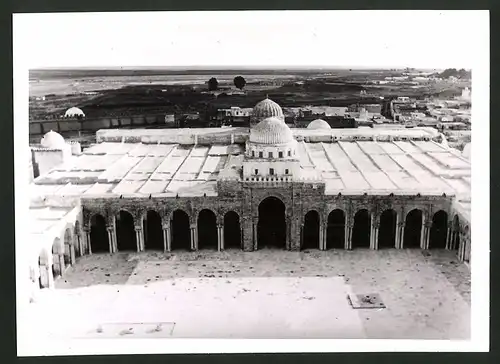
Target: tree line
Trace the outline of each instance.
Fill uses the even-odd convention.
[[[246,81],[244,77],[240,76],[236,76],[233,80],[235,87],[241,90],[243,89],[246,84]],[[211,77],[213,78],[210,78],[207,84],[208,84],[208,90],[210,91],[214,91],[218,89],[219,85],[218,81],[215,77]]]

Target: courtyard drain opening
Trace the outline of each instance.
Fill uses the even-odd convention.
[[[375,293],[371,293],[369,294],[349,294],[347,298],[349,302],[354,309],[375,309],[386,308],[386,307],[381,298],[379,294]]]

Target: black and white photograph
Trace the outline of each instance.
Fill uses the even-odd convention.
[[[223,352],[489,351],[489,16],[488,11],[331,11],[132,12],[13,14],[17,326],[17,350],[19,356]]]

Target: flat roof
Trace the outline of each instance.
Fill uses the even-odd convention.
[[[79,156],[75,156],[67,163],[36,179],[31,190],[34,197],[44,196],[75,197],[147,197],[151,195],[157,197],[168,197],[216,196],[218,175],[241,178],[244,144],[218,142],[209,129],[176,129],[173,135],[188,135],[189,131],[212,138],[215,143],[211,145],[103,141],[88,148]],[[359,140],[323,142],[320,137],[318,142],[298,141],[298,151],[303,180],[312,179],[315,175],[325,182],[325,194],[367,194],[432,195],[470,195],[470,183],[471,171],[470,162],[451,149],[447,149],[432,140],[381,140]],[[120,130],[120,135],[166,135],[165,130]],[[351,133],[357,136],[378,130],[369,128],[343,130],[344,135]],[[325,132],[295,128],[294,133],[324,136]],[[406,132],[415,137],[427,133],[426,128],[414,128]],[[109,135],[117,136],[117,130],[100,131],[103,140]],[[236,131],[244,128],[216,129],[216,134]],[[400,130],[380,130],[386,133],[395,133],[401,137]]]

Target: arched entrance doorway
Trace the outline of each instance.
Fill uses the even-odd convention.
[[[78,220],[75,222],[74,233],[74,242],[75,252],[75,256],[78,257],[82,256],[84,254],[82,250],[81,241],[81,234],[80,223]]]
[[[319,249],[319,243],[320,221],[318,211],[312,210],[306,214],[304,219],[303,236],[302,249]]]
[[[450,250],[458,250],[460,245],[460,221],[458,215],[455,215],[453,220],[452,237],[450,244]]]
[[[147,212],[144,227],[145,225],[145,249],[150,250],[159,250],[163,251],[164,249],[163,231],[162,226],[162,221],[160,215],[156,211],[150,210]]]
[[[117,247],[118,251],[137,251],[137,242],[135,228],[134,219],[132,215],[127,211],[121,210],[118,215],[116,223],[117,231]]]
[[[423,218],[422,220],[423,215],[421,210],[417,209],[414,209],[407,214],[406,219],[404,231],[404,237],[403,248],[421,248],[421,237]]]
[[[257,232],[258,249],[266,247],[282,249],[286,248],[286,228],[285,205],[281,200],[275,197],[268,197],[261,202],[258,209],[259,211],[259,218]]]
[[[395,248],[396,229],[397,221],[397,213],[392,209],[388,209],[383,212],[380,217],[380,223],[378,239],[378,249],[389,248]]]
[[[370,214],[367,209],[362,209],[357,212],[354,217],[354,222],[352,236],[352,248],[370,248],[371,222],[371,218]]]
[[[345,215],[343,211],[339,209],[334,209],[336,210],[331,211],[328,217],[327,238],[326,249],[345,249]]]
[[[434,214],[432,221],[432,225],[430,230],[429,245],[429,249],[445,249],[446,245],[448,222],[448,216],[446,212],[441,210]]]
[[[91,220],[90,237],[90,244],[92,253],[97,253],[110,252],[108,234],[106,228],[106,222],[103,216],[98,214],[92,216]]]
[[[216,216],[214,212],[207,209],[205,209],[199,212],[198,219],[198,249],[218,249],[218,244],[217,221]]]
[[[464,229],[465,240],[464,253],[463,259],[465,262],[470,263],[471,248],[470,237],[469,227],[467,224]]]
[[[64,238],[64,262],[65,266],[69,266],[73,264],[74,262],[74,253],[75,255],[73,241],[71,231],[68,227],[65,231]]]
[[[237,249],[241,249],[241,229],[240,225],[239,216],[236,212],[230,211],[225,214],[224,219],[224,249],[230,249],[234,248]]]
[[[52,271],[54,279],[60,276],[62,276],[64,268],[64,247],[62,246],[59,238],[56,238],[53,243],[52,248]]]
[[[189,217],[188,214],[181,210],[177,210],[173,212],[172,219],[172,224],[171,229],[172,235],[171,250],[191,250],[191,238]]]
[[[49,262],[49,255],[48,255],[46,250],[42,250],[40,253],[39,258],[39,284],[40,288],[48,288],[49,286],[49,277],[50,273]]]

